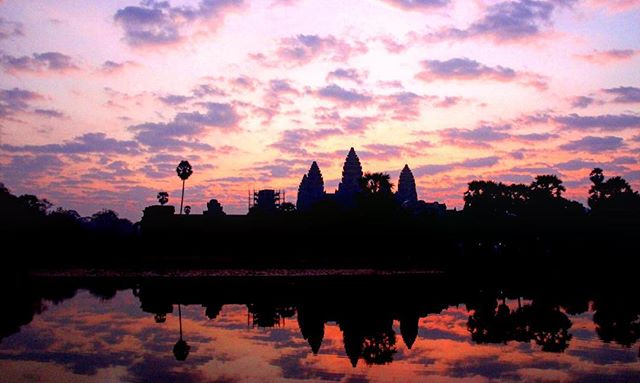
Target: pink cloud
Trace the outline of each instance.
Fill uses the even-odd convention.
[[[629,60],[640,54],[640,50],[626,49],[613,49],[609,50],[603,51],[596,50],[591,53],[587,54],[579,54],[574,56],[580,59],[594,64],[598,64],[602,65],[611,63]]]

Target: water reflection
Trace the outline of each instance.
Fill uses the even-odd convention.
[[[637,345],[640,334],[640,305],[634,292],[596,288],[575,292],[567,289],[478,288],[446,280],[400,278],[392,284],[378,279],[257,279],[177,279],[161,278],[141,280],[102,280],[40,279],[27,282],[17,294],[13,284],[2,289],[7,309],[0,318],[0,371],[12,373],[8,381],[46,381],[105,380],[146,381],[225,381],[299,379],[340,381],[353,380],[423,380],[425,376],[454,378],[460,380],[479,378],[511,381],[532,380],[625,381],[640,379],[640,366]]]

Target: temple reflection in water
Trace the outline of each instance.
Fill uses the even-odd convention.
[[[233,322],[232,327],[258,332],[262,329],[290,329],[308,344],[306,353],[316,355],[344,355],[352,367],[390,364],[397,359],[410,358],[416,343],[432,341],[441,335],[442,329],[424,328],[425,322],[450,320],[451,310],[462,316],[455,322],[448,322],[447,326],[464,328],[466,335],[456,335],[458,340],[466,338],[476,345],[530,345],[530,352],[545,353],[566,353],[575,341],[577,347],[584,347],[584,316],[590,319],[600,344],[615,344],[631,351],[640,337],[640,306],[635,296],[627,291],[594,288],[589,291],[575,291],[566,287],[561,289],[477,288],[453,284],[434,275],[415,280],[410,277],[394,277],[393,283],[385,278],[319,278],[238,280],[230,279],[182,279],[160,278],[113,282],[108,280],[102,282],[73,280],[33,281],[34,289],[20,294],[5,294],[10,308],[1,319],[1,335],[4,342],[26,327],[41,314],[46,316],[48,307],[62,305],[74,297],[79,289],[86,289],[105,304],[114,298],[119,290],[131,290],[137,312],[152,320],[155,328],[172,338],[173,348],[164,350],[178,361],[204,357],[201,345],[192,348],[192,341],[203,338],[202,329],[193,325],[200,322],[230,325],[225,317],[226,307],[232,307],[235,314],[243,304],[246,323]],[[327,330],[333,338],[338,330],[341,345],[332,340],[326,345]],[[11,360],[11,355],[3,347],[0,359]],[[145,347],[156,349],[151,338],[146,340]],[[282,339],[268,339],[275,347]],[[577,329],[574,321],[580,319]]]

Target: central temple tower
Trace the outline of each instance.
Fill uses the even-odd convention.
[[[359,159],[353,147],[352,146],[347,156],[344,165],[342,175],[342,179],[338,187],[336,195],[342,199],[352,199],[355,195],[361,191],[361,187],[360,180],[363,175],[361,164]]]

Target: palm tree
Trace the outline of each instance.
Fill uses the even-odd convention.
[[[566,189],[562,184],[562,180],[561,180],[555,175],[537,175],[535,179],[530,186],[530,189],[535,192],[539,193],[545,196],[551,196],[559,198]]]
[[[183,208],[184,193],[185,181],[192,175],[193,171],[191,166],[188,161],[182,160],[179,164],[176,169],[177,174],[183,183],[182,188],[182,193],[180,209],[180,215],[182,214]]]
[[[157,198],[160,204],[163,206],[168,202],[168,196],[169,198],[168,192],[162,191],[157,194]]]
[[[179,339],[176,343],[173,348],[173,352],[174,356],[177,361],[185,361],[189,354],[190,348],[187,342],[183,340],[183,336],[181,316],[181,306],[182,305],[178,304],[179,318],[179,327],[180,335]]]
[[[390,182],[390,178],[389,174],[381,173],[366,173],[360,180],[361,185],[363,190],[368,194],[391,194],[394,185]]]

